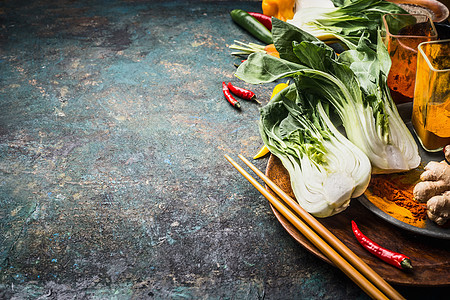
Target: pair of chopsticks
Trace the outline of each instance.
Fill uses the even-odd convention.
[[[277,197],[267,190],[228,155],[224,156],[257,190],[293,225],[329,259],[366,293],[373,299],[406,299],[401,295],[378,274],[318,221],[306,211],[293,199],[288,195],[249,161],[241,155],[237,156],[269,186],[292,210],[286,207]],[[303,221],[298,217],[299,215]],[[293,210],[297,215],[292,212]]]

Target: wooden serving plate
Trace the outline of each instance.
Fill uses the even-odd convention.
[[[393,284],[420,286],[437,286],[450,285],[450,240],[444,240],[416,234],[393,225],[378,217],[364,206],[356,199],[352,199],[350,206],[343,212],[331,217],[318,219],[327,228],[387,281]],[[384,247],[404,254],[410,257],[413,265],[413,271],[400,270],[380,260],[361,247],[354,236],[351,229],[351,220],[355,221],[362,232],[376,242]],[[290,183],[289,175],[279,159],[271,154],[266,170],[266,175],[288,194],[294,198]],[[316,247],[293,226],[272,206],[272,210],[280,223],[295,240],[312,253],[328,263],[332,264]]]

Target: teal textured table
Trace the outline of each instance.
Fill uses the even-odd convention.
[[[233,23],[228,13],[235,8],[261,12],[260,1],[188,1],[98,0],[87,1],[55,0],[20,1],[4,0],[0,6],[0,299],[331,299],[367,299],[366,295],[337,269],[327,264],[304,249],[288,235],[274,217],[266,200],[228,164],[223,154],[252,157],[261,146],[257,125],[259,104],[242,101],[242,111],[235,110],[223,98],[221,83],[226,80],[250,88],[234,77],[234,63],[239,63],[228,48],[235,40],[257,42]],[[446,288],[397,288],[412,298],[424,295],[438,298],[446,292]],[[251,86],[263,103],[267,103],[273,85]],[[266,158],[254,162],[263,171],[267,162]]]

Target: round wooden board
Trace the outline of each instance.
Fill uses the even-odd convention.
[[[343,212],[331,217],[318,219],[328,229],[387,281],[393,284],[419,286],[437,286],[450,285],[450,241],[413,234],[395,226],[378,217],[362,205],[356,199],[352,199],[350,206]],[[400,270],[378,259],[362,248],[355,238],[351,230],[351,220],[355,221],[363,233],[379,244],[394,251],[410,256],[413,266],[413,271]],[[266,171],[266,175],[288,194],[294,197],[290,184],[289,175],[279,159],[272,154],[269,159]],[[291,236],[304,247],[315,255],[327,262],[332,264],[314,245],[293,226],[272,206],[275,216]]]

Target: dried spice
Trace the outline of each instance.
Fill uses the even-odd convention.
[[[426,214],[426,204],[415,201],[413,195],[414,183],[403,183],[398,180],[393,180],[391,175],[374,175],[371,179],[369,187],[371,191],[371,197],[375,196],[386,200],[394,203],[398,206],[408,209],[416,220],[425,220],[427,215]]]

